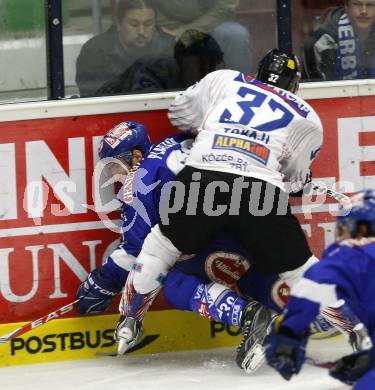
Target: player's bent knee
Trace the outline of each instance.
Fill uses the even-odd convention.
[[[145,240],[141,251],[134,266],[134,277],[133,284],[137,293],[144,294],[148,293],[155,289],[160,287],[163,283],[169,270],[174,264],[180,253],[169,240],[162,234],[158,225],[155,225]]]
[[[141,252],[138,257],[142,262],[142,256],[147,255],[153,255],[153,256],[161,259],[171,267],[175,263],[177,258],[179,257],[181,253],[172,243],[168,238],[164,236],[159,227],[159,225],[155,225],[147,236],[143,244]]]
[[[311,256],[303,265],[291,271],[284,272],[279,274],[280,278],[284,281],[291,287],[293,287],[302,277],[305,272],[312,266],[319,261],[317,257],[313,256]]]
[[[134,266],[134,272],[133,285],[137,293],[144,294],[148,293],[162,286],[169,270],[170,266],[162,260],[155,256],[149,255],[144,255],[143,257],[139,257],[136,264]]]

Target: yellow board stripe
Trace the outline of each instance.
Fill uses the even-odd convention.
[[[54,320],[49,323],[5,344],[0,344],[0,366],[6,366],[93,358],[97,357],[97,352],[115,352],[116,346],[112,338],[115,327],[117,323],[118,315],[102,315],[96,316],[62,319]],[[144,327],[145,331],[142,340],[146,344],[132,354],[143,354],[236,346],[241,340],[240,331],[235,327],[227,327],[222,324],[211,322],[193,313],[173,310],[153,311],[147,314]],[[23,324],[21,323],[0,325],[0,335],[8,333]]]

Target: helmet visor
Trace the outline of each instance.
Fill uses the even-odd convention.
[[[126,156],[119,156],[115,158],[108,158],[103,161],[104,165],[103,172],[106,178],[113,178],[117,181],[123,182],[125,178],[129,172],[131,168],[131,164]]]

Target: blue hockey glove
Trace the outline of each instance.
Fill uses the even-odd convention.
[[[347,355],[341,358],[336,361],[334,366],[329,371],[330,376],[341,381],[346,384],[350,385],[354,385],[366,372],[372,368],[373,364],[371,356],[371,350],[366,350]]]
[[[112,279],[110,276],[105,274],[103,266],[91,272],[83,283],[79,287],[76,295],[79,300],[77,310],[82,315],[92,313],[104,312],[111,303],[114,297],[123,289],[116,279]]]
[[[268,364],[280,373],[284,379],[289,380],[294,374],[298,374],[305,360],[305,350],[308,338],[307,334],[299,337],[294,335],[288,328],[282,326],[282,315],[273,323],[271,333],[267,336],[265,341],[266,357]]]

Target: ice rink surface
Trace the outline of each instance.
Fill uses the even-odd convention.
[[[288,382],[281,378],[278,373],[265,365],[252,376],[247,375],[234,364],[234,349],[221,349],[147,355],[129,355],[125,357],[103,357],[91,360],[0,368],[0,390],[163,390],[217,390],[221,389],[240,390],[347,390],[351,388],[329,377],[325,369],[305,365],[301,373]],[[351,352],[343,339],[335,339],[312,341],[308,349],[308,355],[320,361],[329,360]]]

